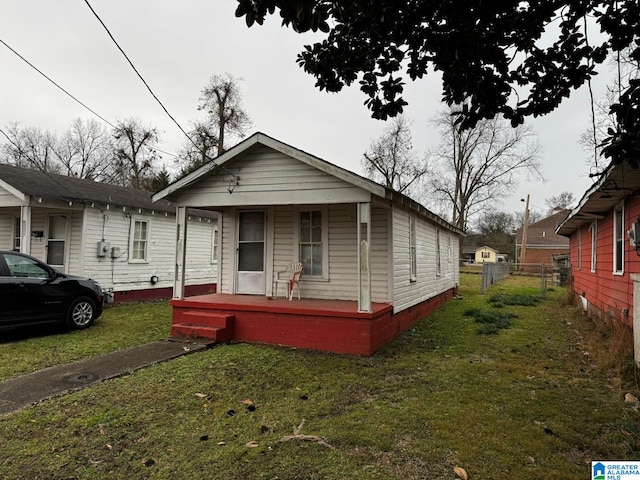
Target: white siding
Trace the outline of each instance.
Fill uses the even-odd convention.
[[[175,216],[162,213],[130,213],[119,210],[101,211],[97,209],[88,209],[84,231],[84,264],[83,275],[91,276],[105,288],[121,291],[169,287],[173,287],[176,246],[176,223]],[[211,251],[212,235],[214,224],[194,217],[188,223],[187,244],[186,285],[209,283],[216,283],[216,263],[212,262]],[[129,262],[130,228],[131,219],[148,221],[149,228],[147,261],[139,263]],[[113,259],[110,254],[104,257],[97,257],[97,243],[104,239],[112,247],[119,248],[119,256]],[[158,276],[159,283],[152,285],[150,281],[152,275]]]
[[[13,216],[12,215],[0,215],[0,250],[11,250],[13,247],[13,226],[15,221]]]
[[[367,201],[371,198],[369,193],[331,175],[288,156],[265,147],[261,147],[245,154],[227,165],[229,174],[223,170],[216,176],[212,175],[201,180],[182,192],[178,199],[179,204],[194,207],[220,206],[279,205],[302,203],[331,203]],[[229,183],[233,178],[232,172],[240,178],[231,195],[228,190]]]
[[[3,207],[10,206],[20,206],[25,203],[4,188],[0,187],[0,203]]]
[[[329,205],[328,212],[328,279],[319,280],[302,277],[300,283],[301,295],[306,298],[346,300],[356,301],[358,297],[357,274],[356,204]],[[372,298],[374,302],[389,302],[388,275],[388,268],[390,252],[388,246],[388,233],[387,229],[389,210],[373,207],[372,212],[372,283],[373,293]],[[273,216],[274,230],[273,238],[266,241],[273,241],[273,272],[284,270],[288,264],[298,259],[297,246],[293,244],[295,222],[293,217],[299,211],[290,205],[275,207]],[[233,237],[228,231],[235,231],[235,218],[232,213],[225,212],[223,223],[223,256],[221,293],[231,293],[232,269],[235,268],[233,261]],[[268,294],[271,286],[267,285]]]
[[[218,287],[218,292],[223,293],[234,293],[233,282],[233,271],[235,267],[235,208],[228,210],[224,210],[220,215],[221,219],[220,250],[221,248],[220,283]]]
[[[457,236],[445,229],[437,226],[417,214],[416,221],[417,277],[415,282],[410,282],[409,245],[409,211],[394,206],[393,215],[394,283],[394,312],[398,312],[431,298],[456,286],[458,280],[457,276],[458,262]],[[441,276],[436,274],[436,229],[440,231]]]

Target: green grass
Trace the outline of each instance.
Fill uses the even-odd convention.
[[[281,347],[239,344],[223,345],[168,362],[0,417],[0,479],[102,479],[106,478],[157,479],[454,479],[453,467],[463,467],[472,479],[589,479],[589,460],[636,459],[640,458],[638,413],[623,404],[624,390],[609,387],[612,379],[594,365],[585,353],[586,337],[593,334],[592,325],[574,308],[564,304],[564,289],[549,292],[536,308],[517,305],[507,307],[514,316],[511,327],[491,336],[476,335],[477,323],[463,312],[490,308],[487,295],[479,295],[479,276],[462,276],[461,298],[452,300],[369,359]],[[491,293],[537,295],[535,282],[518,276],[491,287]],[[333,449],[314,441],[279,441],[302,425],[301,434],[322,437]]]
[[[77,331],[68,331],[57,326],[33,327],[22,330],[0,332],[0,380],[23,374],[30,373],[51,366],[92,357],[168,337],[171,324],[171,310],[167,301],[124,304],[106,308],[103,313],[89,329]]]

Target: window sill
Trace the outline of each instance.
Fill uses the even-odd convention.
[[[324,282],[329,282],[329,278],[327,277],[313,276],[304,276],[304,275],[300,277],[300,281],[303,282],[315,283]]]

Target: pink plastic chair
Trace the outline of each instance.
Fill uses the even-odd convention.
[[[303,264],[298,262],[287,265],[287,269],[277,272],[276,273],[274,282],[275,284],[275,299],[278,295],[278,284],[286,284],[287,299],[292,302],[293,292],[295,287],[298,286],[298,298],[300,301],[300,294],[299,279],[303,271]]]

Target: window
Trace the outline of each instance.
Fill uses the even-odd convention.
[[[596,272],[597,254],[597,221],[594,221],[591,226],[591,272]]]
[[[439,276],[441,275],[441,260],[440,239],[440,230],[436,228],[436,275]]]
[[[218,233],[218,228],[217,224],[213,226],[212,239],[211,264],[212,263],[216,263],[218,260],[218,248],[219,242]]]
[[[326,239],[326,213],[321,210],[299,211],[299,227],[298,229],[299,261],[303,264],[304,268],[303,275],[323,278],[326,273],[325,269],[327,240]]]
[[[580,227],[578,227],[577,232],[577,269],[580,270],[582,269],[582,232]]]
[[[130,251],[131,253],[129,258],[131,262],[146,262],[148,259],[148,246],[149,222],[145,220],[132,220],[132,234],[130,246]]]
[[[482,259],[490,259],[490,252],[486,251],[482,251],[481,253]]]
[[[622,204],[614,209],[614,243],[613,247],[614,251],[614,274],[622,274],[624,270],[624,209]]]
[[[49,273],[45,270],[32,259],[9,253],[4,254],[4,259],[8,267],[10,275],[13,277],[30,278],[49,278]]]
[[[20,251],[21,229],[21,221],[20,217],[16,217],[18,218],[15,218],[14,228],[13,243],[13,250],[18,251]]]
[[[417,261],[416,238],[416,219],[414,215],[410,215],[409,228],[409,242],[410,264],[410,281],[415,282],[417,279]]]

